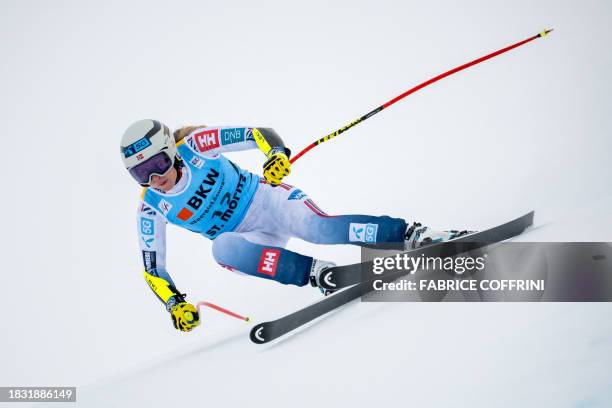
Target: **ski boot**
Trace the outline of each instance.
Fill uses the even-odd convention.
[[[333,267],[337,265],[331,262],[315,259],[313,257],[312,267],[311,265],[310,275],[309,279],[311,286],[316,287],[326,296],[336,291],[336,289],[327,289],[320,286],[320,280],[322,273],[331,267]],[[327,281],[328,286],[332,286],[335,287],[335,283]]]
[[[408,225],[406,231],[404,241],[405,250],[411,250],[437,243],[451,240],[475,232],[466,230],[435,231],[415,221],[412,225]]]

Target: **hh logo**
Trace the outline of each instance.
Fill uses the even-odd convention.
[[[258,272],[264,274],[274,277],[275,276],[279,258],[280,256],[280,250],[274,249],[263,249],[262,253],[258,268]]]
[[[195,134],[194,137],[197,148],[201,152],[210,150],[219,147],[219,134],[218,129],[212,129],[201,132]]]
[[[349,229],[349,242],[357,242],[372,243],[376,242],[378,224],[369,224],[355,223],[351,223]]]

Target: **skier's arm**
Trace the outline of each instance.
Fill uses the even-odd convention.
[[[280,184],[285,176],[289,175],[291,165],[289,159],[291,153],[279,135],[272,128],[224,127],[207,127],[194,130],[190,135],[185,138],[185,142],[195,151],[205,156],[209,155],[258,148],[266,155],[267,159],[263,166],[265,179],[273,186]]]
[[[140,202],[137,217],[137,224],[140,248],[144,265],[144,275],[145,279],[157,297],[166,305],[170,298],[174,295],[179,294],[165,268],[166,234],[166,221],[162,216],[146,203]]]
[[[184,140],[194,151],[204,156],[230,152],[240,151],[254,149],[257,147],[252,134],[252,128],[248,127],[199,127],[192,131]]]
[[[269,158],[271,151],[282,151],[288,158],[292,152],[285,145],[284,141],[282,139],[274,129],[270,128],[264,128],[260,127],[253,129],[253,137],[258,148]]]
[[[185,138],[187,143],[197,152],[207,155],[247,150],[258,148],[267,156],[272,149],[282,149],[289,157],[290,151],[285,146],[284,142],[280,137],[273,129],[269,128],[233,127],[202,127],[194,130]]]
[[[139,206],[137,221],[139,240],[144,266],[144,278],[150,288],[171,314],[174,325],[178,330],[189,331],[199,324],[199,316],[194,306],[185,302],[184,296],[176,287],[165,267],[165,256],[166,246],[165,239],[166,219],[142,201]],[[187,315],[188,319],[184,316],[191,312],[191,316]]]
[[[282,179],[290,174],[291,166],[289,159],[291,152],[285,145],[279,135],[272,128],[254,128],[252,133],[256,143],[260,150],[266,155],[267,159],[263,166],[265,179],[273,186],[279,185],[282,181]]]

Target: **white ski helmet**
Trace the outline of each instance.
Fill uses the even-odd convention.
[[[121,143],[121,153],[123,162],[126,168],[135,179],[142,185],[148,185],[150,182],[150,176],[154,174],[161,175],[165,174],[174,164],[177,151],[175,140],[168,127],[158,121],[150,119],[144,119],[136,122],[129,126],[122,136]]]

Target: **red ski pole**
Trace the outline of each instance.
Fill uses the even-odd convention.
[[[236,313],[224,308],[209,302],[203,301],[197,303],[196,307],[199,313],[201,306],[206,306],[213,309],[223,313],[225,314],[247,322],[250,322],[251,319],[248,317],[242,316]]]
[[[445,72],[418,85],[399,95],[387,102],[345,126],[317,140],[305,148],[292,158],[289,162],[293,163],[306,153],[316,146],[325,142],[341,134],[356,125],[371,117],[402,99],[413,93],[446,77],[487,60],[518,47],[523,45],[536,39],[545,36],[553,30],[547,29],[538,34],[512,45],[506,47],[484,56]]]

